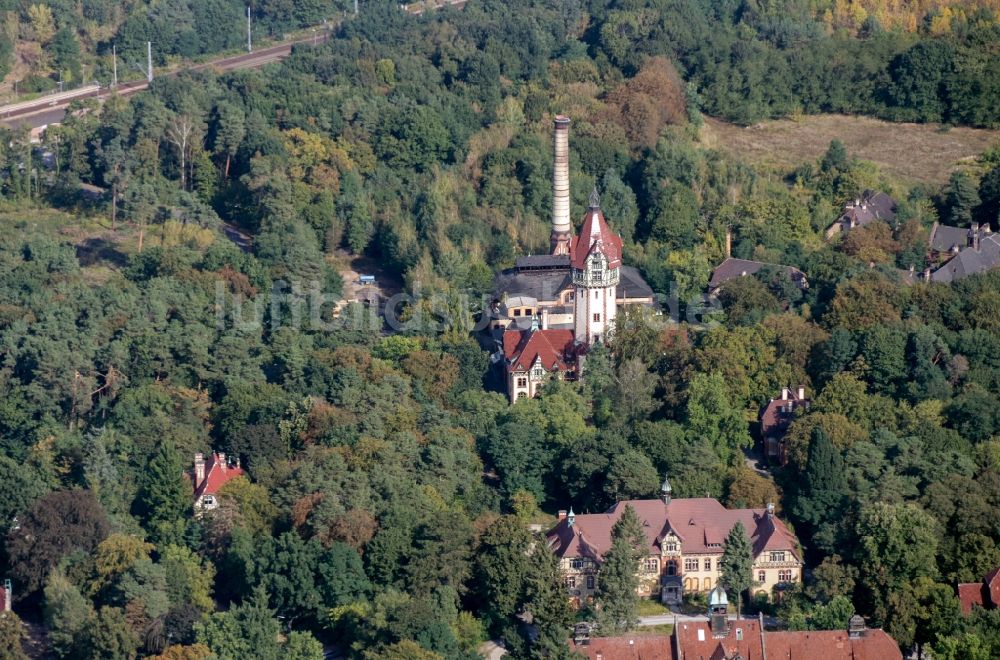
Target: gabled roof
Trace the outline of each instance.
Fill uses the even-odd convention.
[[[570,642],[570,647],[573,651],[593,660],[599,659],[604,660],[674,660],[671,637],[662,635],[633,634],[617,637],[593,637],[589,639],[586,645],[574,645]]]
[[[764,640],[767,658],[820,658],[824,660],[886,660],[901,659],[902,655],[896,642],[881,629],[866,629],[860,636],[852,638],[847,631],[841,630],[819,631],[781,631],[764,633]]]
[[[574,339],[574,331],[566,329],[536,329],[534,330],[509,330],[503,334],[504,354],[512,370],[523,371],[529,370],[538,358],[543,366],[547,371],[563,371],[569,368],[567,363]]]
[[[942,283],[948,283],[974,274],[988,271],[1000,266],[1000,236],[992,234],[981,239],[979,249],[968,247],[963,249],[951,259],[931,274],[931,281]]]
[[[760,431],[762,437],[776,436],[783,435],[794,418],[795,411],[801,407],[808,409],[810,402],[808,398],[799,398],[797,393],[794,389],[788,388],[788,399],[772,399],[763,410],[760,415]],[[790,408],[792,412],[785,412],[785,408]]]
[[[780,519],[768,515],[766,509],[727,509],[714,498],[671,499],[669,505],[658,499],[621,501],[603,514],[576,514],[574,525],[569,525],[568,520],[562,520],[548,533],[549,543],[559,557],[584,557],[599,561],[611,545],[611,530],[628,505],[632,506],[643,525],[647,541],[647,551],[651,554],[659,554],[662,541],[670,531],[680,538],[683,554],[721,554],[726,537],[737,522],[743,523],[751,542],[755,557],[765,551],[777,550],[788,551],[798,558],[797,540]]]
[[[621,266],[622,249],[623,245],[621,238],[612,233],[599,207],[593,201],[587,211],[580,231],[574,239],[570,251],[572,267],[578,269],[585,268],[587,258],[594,253],[600,253],[606,257],[608,263],[607,268],[617,268]]]
[[[986,609],[1000,608],[1000,566],[987,573],[982,582],[976,583],[962,583],[957,585],[958,596],[964,614],[970,614],[975,604]]]
[[[713,270],[709,285],[709,290],[715,290],[730,280],[740,277],[753,275],[768,265],[784,270],[791,280],[803,289],[807,287],[807,280],[804,272],[795,267],[778,264],[771,264],[758,261],[739,259],[729,257]]]
[[[734,657],[737,653],[746,660],[753,659],[758,660],[764,656],[764,645],[762,641],[759,621],[751,619],[729,620],[729,628],[724,636],[714,636],[709,624],[704,621],[679,621],[674,632],[683,659],[725,660]],[[820,655],[810,655],[802,657],[813,658],[824,658]]]
[[[212,452],[206,462],[205,469],[205,477],[201,484],[195,483],[195,500],[205,495],[212,495],[216,493],[229,481],[245,473],[240,467],[227,465],[222,455]]]

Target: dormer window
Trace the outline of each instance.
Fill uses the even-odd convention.
[[[533,366],[530,373],[532,379],[537,380],[542,378],[545,374],[545,370],[543,366],[540,362],[536,362]]]

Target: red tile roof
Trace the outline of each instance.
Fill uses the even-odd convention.
[[[674,660],[671,637],[660,635],[640,635],[634,634],[630,636],[616,637],[592,637],[587,645],[576,645],[570,644],[572,651],[594,660]]]
[[[684,554],[721,554],[726,537],[737,522],[742,522],[752,543],[754,555],[771,550],[789,551],[799,559],[797,540],[780,519],[768,516],[766,509],[746,509],[728,510],[714,498],[691,498],[687,499],[672,499],[668,505],[660,500],[635,500],[620,502],[603,514],[576,514],[573,526],[564,518],[548,533],[549,543],[559,557],[586,557],[599,561],[611,545],[611,530],[623,512],[626,505],[632,505],[643,524],[650,554],[660,554],[660,542],[670,530],[681,539],[681,549]]]
[[[205,477],[201,484],[195,483],[195,496],[196,500],[204,495],[215,494],[229,481],[245,473],[239,466],[230,466],[226,464],[224,456],[213,452],[206,461],[205,470]]]
[[[984,607],[983,587],[983,583],[961,583],[957,585],[958,596],[963,614],[967,615],[971,613],[974,605]]]
[[[985,576],[982,582],[976,583],[961,583],[957,585],[958,596],[964,614],[970,614],[975,604],[986,609],[992,609],[1000,607],[1000,565]]]
[[[729,620],[729,627],[725,636],[715,637],[708,622],[679,621],[673,633],[676,634],[681,660],[724,660],[732,657],[738,653],[746,660],[759,660],[764,657],[764,646],[761,640],[761,629],[758,621],[750,619]],[[819,655],[802,656],[812,658],[823,658]]]
[[[603,254],[608,260],[608,268],[616,268],[621,266],[622,246],[622,239],[611,232],[600,209],[596,207],[590,207],[587,211],[581,230],[573,240],[570,253],[572,267],[579,269],[583,269],[590,254],[596,252]]]
[[[793,660],[811,658],[820,658],[824,660],[903,660],[898,644],[886,633],[879,629],[866,629],[862,635],[852,639],[846,631],[837,630],[829,631],[794,631],[765,632],[764,636],[767,658],[771,660]]]
[[[564,371],[569,369],[567,362],[571,356],[574,340],[573,330],[563,329],[507,330],[503,336],[505,357],[513,370],[523,371],[531,368],[537,358],[541,359],[542,365],[549,371],[557,370]]]

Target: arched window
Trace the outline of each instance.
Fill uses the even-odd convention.
[[[689,578],[685,578],[683,582],[684,589],[687,593],[693,590],[697,590],[697,587],[692,585],[692,582],[697,583],[696,579]]]
[[[704,590],[710,590],[711,588],[711,578],[704,578],[702,582],[702,586]]]
[[[677,564],[675,560],[671,560],[667,563],[666,570],[667,575],[674,576],[677,572]]]

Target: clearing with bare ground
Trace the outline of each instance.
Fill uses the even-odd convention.
[[[937,124],[892,123],[865,117],[837,115],[813,115],[800,118],[769,121],[747,127],[738,126],[707,117],[700,137],[708,146],[732,151],[752,163],[787,171],[806,162],[814,162],[822,156],[832,139],[840,139],[851,156],[877,163],[885,173],[911,183],[943,184],[958,164],[972,161],[982,152],[1000,142],[1000,131],[959,127],[944,130]]]

